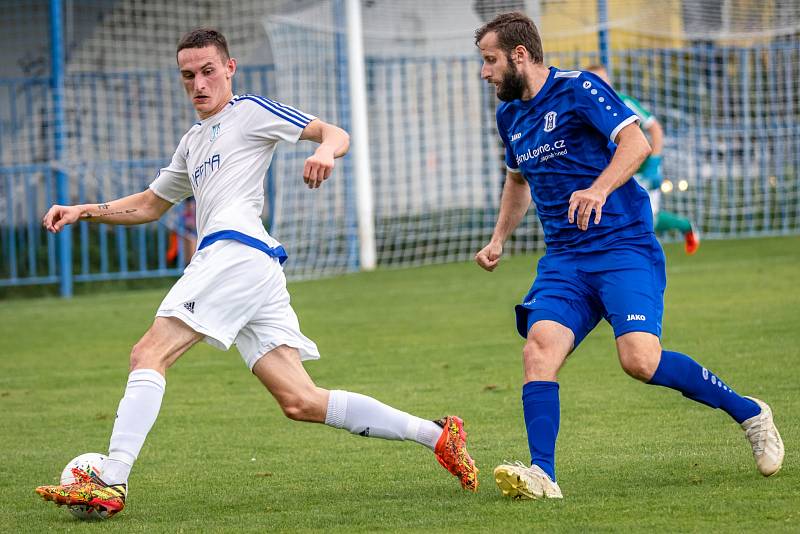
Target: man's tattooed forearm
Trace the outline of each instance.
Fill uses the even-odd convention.
[[[84,216],[85,219],[114,216],[119,215],[124,215],[133,213],[138,210],[134,208],[131,208],[120,211],[105,213],[94,214],[90,213],[86,213]]]

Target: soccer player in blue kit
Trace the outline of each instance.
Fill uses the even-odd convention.
[[[643,382],[675,389],[691,400],[726,411],[744,430],[760,473],[767,477],[779,471],[785,452],[769,406],[761,400],[740,396],[723,380],[688,356],[661,348],[663,297],[666,284],[664,254],[654,234],[651,208],[646,191],[630,178],[652,150],[637,124],[637,117],[604,81],[592,73],[546,68],[537,27],[524,13],[501,14],[476,31],[475,39],[483,60],[481,78],[494,85],[500,102],[496,114],[498,130],[506,149],[507,172],[497,223],[489,244],[476,254],[476,262],[488,272],[497,268],[505,241],[520,222],[533,199],[544,231],[546,252],[538,263],[536,280],[520,305],[516,306],[517,328],[526,341],[523,351],[524,370],[523,409],[532,465],[519,463],[496,466],[493,476],[503,495],[513,498],[562,498],[555,474],[555,448],[560,416],[558,372],[569,355],[603,317],[613,327],[620,364],[626,373]],[[609,140],[618,146],[612,155]]]

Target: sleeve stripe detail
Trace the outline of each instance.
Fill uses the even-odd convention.
[[[278,108],[259,99],[254,96],[242,96],[239,100],[250,100],[279,117],[300,128],[305,128],[309,121],[302,121],[284,112]]]
[[[522,174],[522,171],[518,168],[511,168],[510,166],[506,165],[506,167],[507,171],[518,174]]]
[[[582,71],[560,71],[555,73],[554,78],[576,78],[580,76],[581,72]]]
[[[252,94],[248,95],[258,99],[265,103],[270,104],[274,106],[289,115],[301,121],[305,121],[310,122],[311,118],[301,113],[299,110],[259,95]]]
[[[236,101],[246,100],[250,100],[279,117],[300,128],[305,128],[310,121],[308,118],[302,119],[298,119],[277,107],[258,98],[254,95],[246,95],[237,97]]]
[[[628,117],[618,124],[611,133],[609,137],[611,142],[614,143],[614,140],[621,129],[635,121],[639,120],[635,114]]]
[[[314,119],[309,116],[304,114],[295,108],[267,98],[266,97],[256,96],[259,98],[280,108],[298,119],[303,120],[309,122]]]
[[[262,96],[254,94],[248,94],[243,96],[252,97],[261,101],[266,104],[271,105],[301,122],[308,124],[313,118],[292,107]]]

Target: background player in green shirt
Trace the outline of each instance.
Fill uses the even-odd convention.
[[[661,165],[664,134],[661,124],[638,100],[625,94],[618,92],[618,97],[640,118],[640,126],[650,138],[652,148],[652,152],[637,171],[634,177],[642,187],[648,191],[654,218],[654,226],[657,233],[665,232],[671,230],[679,230],[684,236],[686,253],[690,255],[695,253],[699,247],[700,241],[699,234],[694,229],[690,220],[671,212],[660,210],[661,190],[661,185],[664,179],[661,169]],[[586,70],[596,74],[611,85],[606,68],[601,65],[591,65]]]

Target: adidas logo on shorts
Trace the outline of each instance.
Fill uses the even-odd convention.
[[[183,304],[183,307],[189,311],[190,313],[194,313],[194,309],[195,303],[194,301],[190,301]]]

